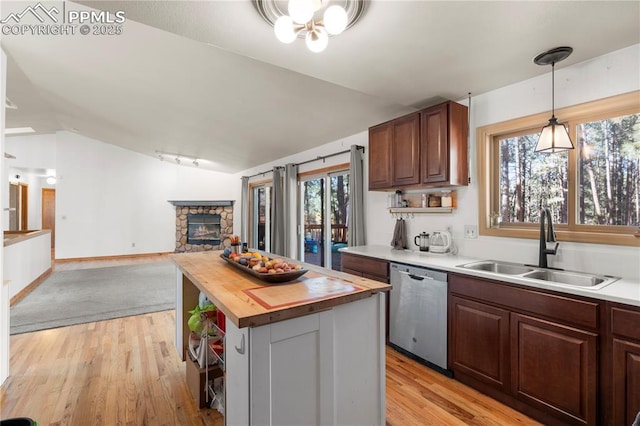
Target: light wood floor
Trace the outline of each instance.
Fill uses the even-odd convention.
[[[161,312],[10,336],[10,377],[0,389],[0,418],[27,416],[39,421],[41,425],[221,425],[224,421],[215,410],[197,408],[185,383],[185,364],[181,362],[173,345],[174,311]],[[387,424],[395,426],[418,425],[538,425],[529,418],[453,380],[446,378],[387,347]],[[73,263],[64,263],[66,269],[73,268]]]

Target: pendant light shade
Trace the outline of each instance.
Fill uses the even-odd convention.
[[[536,147],[535,151],[538,152],[554,153],[566,150],[575,149],[571,141],[566,127],[562,124],[557,122],[556,116],[552,116],[547,125],[542,129]]]
[[[568,131],[564,124],[558,123],[555,113],[554,94],[555,89],[554,80],[554,75],[555,63],[563,60],[571,54],[573,50],[571,47],[558,47],[542,53],[534,58],[534,62],[538,65],[547,65],[551,64],[552,68],[552,116],[549,120],[548,124],[542,129],[535,150],[536,152],[553,153],[574,149],[574,145],[570,139]]]

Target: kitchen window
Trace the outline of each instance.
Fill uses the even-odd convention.
[[[480,234],[485,235],[526,238],[537,238],[540,206],[544,205],[551,209],[559,240],[633,246],[640,246],[640,130],[640,91],[557,110],[556,114],[567,127],[576,150],[553,154],[535,153],[535,147],[540,130],[546,123],[549,114],[545,113],[478,128],[478,141]]]

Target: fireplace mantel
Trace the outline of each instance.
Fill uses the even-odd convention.
[[[206,201],[198,200],[168,200],[168,202],[175,206],[185,207],[196,206],[218,207],[233,206],[235,201],[236,200],[210,200]]]

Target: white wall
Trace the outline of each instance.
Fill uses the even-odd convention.
[[[12,298],[22,291],[29,285],[50,269],[52,265],[51,256],[51,233],[48,232],[4,247],[3,256],[3,268],[4,279],[9,280],[9,298]]]
[[[18,136],[7,137],[5,141],[5,151],[17,158],[5,160],[6,173],[10,182],[20,182],[28,184],[28,229],[41,229],[42,225],[41,211],[42,207],[42,188],[52,188],[56,186],[46,184],[46,176],[55,176],[56,152],[56,134],[51,134],[38,135]],[[20,179],[16,179],[16,175],[20,175]],[[4,229],[8,229],[7,223]]]
[[[232,175],[176,165],[69,132],[57,132],[56,137],[56,168],[58,176],[56,187],[56,259],[163,252],[172,252],[175,248],[175,209],[167,200],[207,200],[234,199],[239,186]]]
[[[0,244],[0,385],[2,385],[8,376],[9,372],[9,297],[8,286],[4,284],[4,274],[3,265],[4,261],[3,252],[4,247]],[[2,206],[8,205],[8,182],[5,173],[5,163],[3,154],[5,150],[5,140],[4,136],[5,122],[5,110],[4,106],[0,106],[0,156],[0,192],[0,199],[3,201]],[[0,49],[0,99],[4,101],[6,94],[6,62],[7,58],[5,52]],[[3,224],[8,224],[8,215],[3,211]]]
[[[478,225],[478,199],[475,132],[477,127],[550,110],[550,87],[551,77],[549,73],[538,77],[473,97],[471,102],[470,143],[470,173],[473,182],[469,187],[458,188],[458,210],[450,215],[419,215],[406,221],[408,240],[423,231],[430,232],[450,226],[460,254],[471,257],[500,259],[509,261],[531,263],[537,262],[538,240],[484,237],[473,240],[463,239],[464,224]],[[640,45],[636,45],[566,68],[559,67],[555,72],[556,88],[556,106],[560,108],[640,89]],[[621,276],[631,279],[640,279],[640,251],[635,247],[626,247],[562,242],[557,256],[549,256],[551,266]],[[369,192],[365,195],[367,244],[390,245],[395,220],[387,211],[387,192]],[[362,133],[243,172],[237,175],[248,175],[268,169],[273,165],[302,161],[341,150],[352,144],[368,146],[368,133],[365,129]],[[328,160],[326,165],[316,161],[304,167],[319,168],[330,164]],[[335,163],[348,161],[348,156],[334,160]],[[467,105],[467,99],[457,101]],[[365,177],[369,169],[365,164]]]

